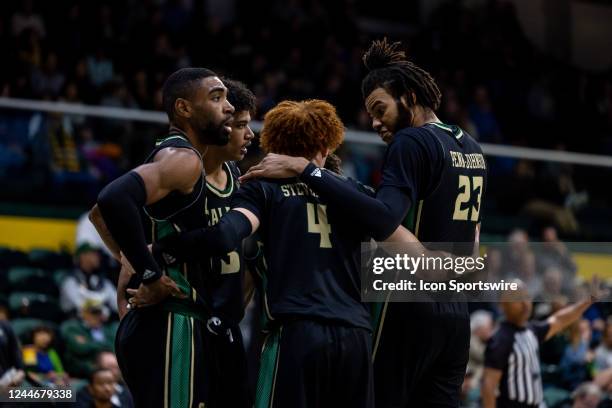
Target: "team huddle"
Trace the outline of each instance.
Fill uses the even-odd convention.
[[[116,340],[116,351],[121,370],[138,407],[431,407],[457,407],[468,358],[470,336],[468,306],[462,302],[369,304],[361,302],[360,251],[362,242],[477,242],[481,207],[486,187],[486,165],[457,166],[457,157],[483,157],[479,145],[459,127],[442,123],[435,114],[442,97],[432,76],[405,58],[398,45],[375,41],[362,58],[369,72],[362,82],[362,94],[374,128],[387,145],[380,186],[374,190],[342,175],[333,152],[343,143],[344,127],[333,106],[323,100],[283,101],[265,114],[259,144],[267,156],[242,176],[235,163],[243,159],[254,136],[248,125],[255,108],[255,96],[240,82],[222,78],[204,68],[184,68],[170,75],[163,88],[163,103],[171,125],[168,134],[157,142],[145,163],[110,183],[100,194],[90,216],[104,240],[123,266],[117,289],[121,321]],[[264,341],[255,396],[247,388],[247,359],[239,326],[245,312],[244,275],[249,274],[262,298]],[[152,246],[145,239],[143,214],[152,221]]]

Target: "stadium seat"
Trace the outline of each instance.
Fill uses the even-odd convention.
[[[72,258],[69,254],[56,252],[45,249],[36,248],[29,251],[28,258],[31,266],[48,269],[68,268],[72,266]]]
[[[56,296],[60,293],[53,277],[53,273],[39,268],[23,267],[13,267],[8,272],[8,284],[12,291],[25,291],[46,294]]]
[[[32,318],[19,318],[11,320],[10,323],[16,335],[24,345],[25,344],[32,340],[29,337],[32,330],[37,327],[43,325],[51,328],[55,331],[57,331],[57,324],[47,320]]]
[[[57,299],[53,297],[44,294],[28,292],[15,292],[9,295],[9,308],[13,316],[24,318],[37,318],[49,320],[55,322],[61,321],[63,314],[59,306]]]
[[[29,264],[29,260],[27,255],[20,251],[4,247],[0,247],[0,269],[5,268],[7,269],[16,266],[25,266]]]
[[[85,379],[73,378],[71,378],[71,382],[70,384],[74,391],[78,393],[80,390],[88,385],[89,381]]]
[[[544,389],[544,399],[546,406],[551,407],[559,406],[562,402],[571,401],[571,393],[564,389],[556,387],[548,387]]]
[[[60,288],[63,281],[66,277],[67,276],[71,274],[71,270],[69,269],[58,269],[53,272],[52,277],[57,287]]]

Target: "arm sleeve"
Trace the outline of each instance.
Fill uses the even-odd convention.
[[[537,338],[539,343],[542,344],[545,340],[548,333],[550,329],[550,325],[548,322],[544,321],[537,321],[533,322],[529,322],[529,328],[533,331]]]
[[[252,231],[251,221],[242,213],[237,211],[228,211],[217,224],[211,227],[197,229],[165,238],[152,244],[152,253],[160,263],[171,264],[178,262],[187,262],[203,260],[213,256],[223,256],[239,247],[243,239],[249,236]]]
[[[168,237],[154,243],[152,248],[155,259],[164,264],[171,264],[175,262],[180,262],[201,260],[213,256],[223,256],[239,247],[244,239],[252,234],[252,226],[248,218],[239,211],[228,211],[216,225],[208,228],[197,229],[174,236]],[[231,208],[246,208],[261,220],[265,210],[266,197],[261,183],[257,181],[252,181],[243,185],[232,197]]]
[[[485,352],[485,367],[501,370],[505,369],[508,363],[508,358],[510,354],[512,345],[512,341],[510,337],[499,335],[498,331],[491,339],[487,345]]]
[[[161,270],[151,253],[149,252],[139,210],[146,204],[146,190],[143,179],[136,172],[132,171],[120,177],[105,187],[101,192],[98,198],[98,205],[108,229],[137,274],[144,283],[150,283],[160,278],[162,274]]]
[[[266,192],[266,186],[259,180],[254,180],[244,183],[240,188],[232,197],[231,202],[231,208],[243,208],[252,212],[259,220],[263,220],[265,218],[267,210],[267,197],[269,193]]]
[[[322,196],[329,204],[343,209],[345,216],[362,225],[364,230],[375,239],[380,241],[385,239],[393,233],[406,215],[411,204],[410,198],[400,190],[392,186],[379,192],[375,198],[365,194],[351,181],[340,177],[327,170],[317,168],[314,164],[310,163],[299,178],[310,186],[313,190]]]
[[[353,218],[353,222],[358,222],[364,226],[364,230],[376,240],[381,241],[389,237],[404,220],[411,206],[417,201],[418,197],[423,196],[433,189],[437,182],[434,176],[443,163],[443,155],[439,144],[432,135],[423,130],[407,129],[397,134],[386,152],[381,185],[378,190],[375,199],[359,193],[352,183],[326,171],[318,171],[313,164],[309,164],[301,175],[301,179],[331,204],[341,206],[348,216]]]

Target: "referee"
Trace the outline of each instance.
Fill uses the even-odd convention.
[[[599,280],[593,277],[590,290],[590,298],[564,308],[552,315],[544,322],[528,321],[532,311],[532,302],[524,285],[521,281],[519,291],[507,292],[502,296],[501,306],[505,319],[488,344],[485,353],[485,367],[481,392],[482,408],[537,408],[543,400],[543,390],[539,360],[539,346],[545,341],[556,335],[581,317],[594,301],[603,295],[599,290]],[[515,301],[509,297],[519,298],[523,301]]]

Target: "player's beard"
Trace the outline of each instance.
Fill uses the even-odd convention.
[[[404,128],[412,126],[413,118],[413,113],[408,109],[404,105],[401,101],[397,100],[396,101],[397,110],[398,114],[397,119],[394,127],[393,132],[394,133]]]
[[[230,134],[225,127],[228,122],[224,119],[218,123],[213,123],[209,121],[200,121],[194,126],[197,130],[198,136],[202,144],[209,145],[213,145],[224,146],[229,142]]]

